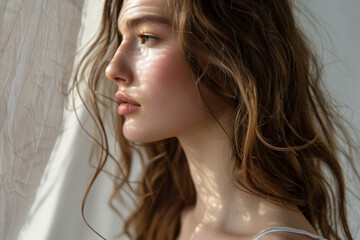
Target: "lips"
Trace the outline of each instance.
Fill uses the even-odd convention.
[[[120,104],[125,103],[126,103],[136,106],[140,106],[140,104],[130,98],[125,94],[122,92],[117,92],[115,95],[115,96],[117,100]]]
[[[132,113],[136,111],[140,108],[141,105],[135,101],[133,100],[124,93],[122,92],[117,92],[115,95],[116,98],[119,103],[118,112],[120,115],[124,115]]]

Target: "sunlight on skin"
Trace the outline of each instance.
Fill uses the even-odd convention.
[[[208,224],[215,221],[216,219],[211,213],[211,211],[222,211],[223,207],[220,198],[218,187],[215,181],[214,182],[215,178],[214,173],[206,170],[200,174],[207,177],[207,179],[202,180],[200,175],[194,176],[196,180],[193,180],[204,186],[205,186],[206,184],[207,188],[203,187],[203,188],[198,189],[198,193],[200,196],[204,196],[206,197],[202,200],[205,207],[205,213],[202,220],[200,224]],[[215,193],[212,195],[208,194],[210,193]]]
[[[106,76],[117,83],[119,92],[125,94],[136,103],[136,111],[129,113],[123,113],[125,120],[123,127],[123,133],[128,140],[139,142],[150,142],[173,137],[177,137],[186,155],[193,181],[195,186],[197,203],[190,209],[184,210],[181,220],[181,228],[178,240],[199,239],[248,239],[260,231],[268,227],[285,225],[310,230],[307,226],[301,225],[302,218],[298,211],[291,211],[275,205],[242,190],[233,183],[228,165],[232,155],[232,149],[226,133],[231,131],[232,114],[233,110],[214,94],[206,89],[202,89],[204,99],[210,104],[210,109],[224,128],[224,130],[205,108],[190,71],[184,62],[180,54],[179,45],[170,25],[163,22],[146,21],[131,27],[131,20],[140,19],[150,15],[167,21],[168,17],[165,12],[165,0],[125,0],[118,23],[123,40],[106,70]]]
[[[138,142],[151,142],[177,136],[186,131],[190,131],[202,124],[206,117],[200,95],[197,90],[191,73],[183,61],[176,38],[171,29],[171,25],[152,21],[144,21],[135,26],[129,27],[129,23],[134,19],[140,19],[145,16],[153,16],[163,19],[167,19],[165,12],[165,0],[132,0],[124,2],[118,22],[119,30],[123,39],[106,71],[107,77],[118,84],[118,91],[125,94],[140,105],[136,113],[124,114],[125,120],[123,127],[124,134],[127,139]],[[144,42],[143,35],[147,37]]]
[[[194,167],[192,165],[192,176],[195,182],[204,186],[205,187],[197,188],[197,196],[205,196],[200,200],[204,206],[204,213],[199,222],[196,226],[194,231],[190,238],[191,239],[196,239],[198,233],[202,231],[208,225],[216,221],[216,217],[211,212],[219,212],[223,210],[223,206],[220,200],[220,196],[218,192],[218,187],[215,181],[215,177],[214,173],[208,170],[204,169],[200,169],[197,171],[193,171]],[[215,193],[212,195],[208,193]],[[202,177],[206,176],[206,178]],[[199,203],[196,204],[199,205]]]
[[[243,236],[245,240],[268,227],[293,225],[293,227],[312,229],[307,225],[303,225],[304,218],[298,210],[290,210],[280,206],[275,205],[242,190],[238,187],[234,186],[229,176],[228,160],[231,156],[231,150],[224,132],[216,123],[213,123],[208,119],[203,129],[180,136],[179,139],[185,151],[189,164],[191,173],[197,193],[197,201],[195,207],[183,216],[181,233],[179,239],[222,239],[242,239],[238,236]],[[220,122],[224,121],[226,115],[219,118]]]

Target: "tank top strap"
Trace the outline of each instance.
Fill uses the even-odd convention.
[[[310,233],[306,231],[288,227],[274,227],[270,228],[261,232],[255,236],[252,240],[258,240],[263,236],[270,233],[279,232],[286,232],[298,234],[303,235],[310,237],[314,239],[321,240],[325,240],[327,239],[323,238],[320,236]]]

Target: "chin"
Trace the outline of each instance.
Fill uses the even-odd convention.
[[[153,131],[149,132],[145,132],[143,129],[139,128],[133,129],[135,128],[128,128],[124,126],[123,129],[123,133],[126,139],[132,142],[143,143],[148,143],[155,142],[169,138],[172,136],[160,135],[159,132]]]

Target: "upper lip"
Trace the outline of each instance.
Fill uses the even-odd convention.
[[[119,103],[128,103],[136,106],[140,106],[140,104],[133,100],[124,93],[119,91],[115,94],[115,96],[116,98]]]

